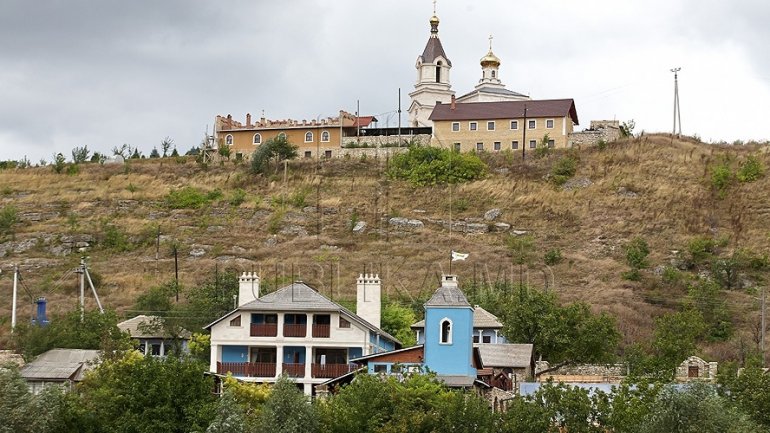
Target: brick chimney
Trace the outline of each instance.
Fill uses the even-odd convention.
[[[251,115],[252,114],[248,113],[246,115],[246,126],[249,127],[251,126]]]
[[[451,101],[450,108],[451,110],[455,110],[456,108],[456,99],[455,95],[452,95],[451,97]]]

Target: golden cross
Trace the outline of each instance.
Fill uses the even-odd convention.
[[[433,7],[434,5],[433,10],[435,16],[436,14],[436,8],[437,0],[433,0]]]
[[[491,53],[492,50],[492,43],[493,37],[490,33],[489,40],[489,49]]]

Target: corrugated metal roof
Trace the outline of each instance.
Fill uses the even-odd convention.
[[[438,37],[430,37],[422,54],[421,57],[423,63],[435,63],[435,61],[439,56],[446,60],[448,66],[452,66],[451,62],[447,56],[444,50],[441,42]]]
[[[21,369],[20,374],[27,380],[66,380],[81,381],[85,371],[89,370],[98,357],[98,350],[70,349],[52,349],[40,355],[33,361]]]
[[[170,337],[163,332],[163,317],[140,315],[117,324],[117,325],[120,330],[129,333],[132,338],[155,338],[159,339],[168,338]],[[189,338],[192,334],[188,331],[183,329],[180,333],[180,337],[185,338]]]
[[[474,315],[473,326],[474,328],[491,329],[501,329],[503,326],[496,316],[479,306],[474,306]],[[411,325],[411,328],[425,328],[425,321],[421,320]]]
[[[429,118],[433,121],[512,119],[524,118],[524,110],[526,105],[528,119],[535,118],[570,116],[575,124],[579,124],[575,106],[573,99],[555,99],[550,100],[505,101],[489,102],[455,103],[455,109],[451,109],[451,104],[437,104]]]
[[[521,97],[525,98],[529,96],[503,88],[487,87],[481,87],[461,96],[456,98],[458,104],[463,99],[467,98],[476,94],[483,93],[511,96]]]
[[[473,345],[479,350],[482,362],[485,367],[500,367],[523,368],[529,367],[532,356],[533,344],[477,344]]]

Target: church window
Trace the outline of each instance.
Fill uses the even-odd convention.
[[[479,151],[483,151],[484,149],[484,147],[483,142],[480,142],[476,143],[476,150]]]
[[[452,323],[450,319],[444,318],[440,323],[440,333],[441,331],[440,340],[440,344],[452,344]]]
[[[324,142],[329,142],[330,140],[330,136],[329,131],[323,131],[321,134],[321,141]]]
[[[536,120],[529,120],[528,123],[528,129],[536,129]]]
[[[492,70],[491,73],[491,77],[494,78],[496,77],[496,71]]]
[[[472,131],[476,131],[478,128],[477,122],[469,122],[469,130]]]
[[[516,140],[515,140],[511,142],[511,147],[513,150],[517,150],[519,147],[519,142]]]
[[[441,75],[442,63],[439,61],[437,64],[435,71],[436,71],[435,76],[435,81],[436,83],[440,83],[441,81]]]
[[[546,128],[551,129],[555,128],[554,127],[554,120],[552,119],[547,119],[546,122]]]
[[[510,123],[510,129],[513,130],[518,130],[518,121],[516,120],[512,120]]]
[[[313,132],[309,131],[305,133],[305,142],[312,142],[313,140]]]
[[[495,151],[500,151],[501,149],[501,142],[494,142],[493,147]]]
[[[261,134],[257,133],[255,133],[253,139],[253,144],[257,145],[260,144],[261,144],[262,138],[261,139]]]
[[[549,140],[548,141],[548,147],[550,148],[554,148],[555,146],[555,140],[551,139]]]
[[[495,122],[493,121],[488,121],[487,124],[487,130],[490,131],[494,131],[495,129]]]
[[[532,149],[536,148],[537,142],[536,140],[530,140],[529,145],[530,148]]]
[[[233,137],[231,134],[227,134],[229,135],[226,135],[225,140],[226,145],[232,145],[233,143]]]
[[[459,131],[460,131],[460,123],[458,122],[453,122],[452,125],[452,131],[456,132]]]

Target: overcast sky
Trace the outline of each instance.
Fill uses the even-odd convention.
[[[1,0],[0,5],[0,160],[28,157],[34,163],[59,151],[68,156],[75,145],[105,152],[125,142],[140,148],[146,155],[168,135],[182,152],[199,143],[216,114],[230,114],[242,121],[248,111],[256,117],[307,119],[336,115],[340,108],[354,113],[359,99],[362,114],[377,114],[382,125],[396,126],[397,91],[402,88],[403,123],[416,76],[414,65],[428,38],[432,0],[395,0],[371,2],[356,0],[215,0]],[[671,131],[673,112],[673,67],[681,67],[680,90],[683,133],[699,135],[703,140],[769,139],[770,92],[769,3],[763,0],[611,0],[513,2],[509,0],[439,0],[440,38],[452,64],[451,83],[458,96],[471,90],[481,76],[479,60],[487,51],[489,34],[494,35],[494,52],[502,61],[500,76],[509,89],[531,95],[534,99],[575,98],[581,128],[587,128],[591,119],[636,119],[637,131]]]

